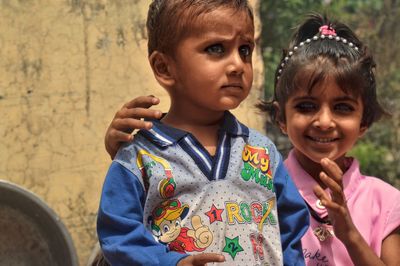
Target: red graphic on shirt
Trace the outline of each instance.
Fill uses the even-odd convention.
[[[211,208],[208,212],[204,213],[209,217],[210,223],[211,224],[215,222],[216,221],[222,221],[222,211],[223,213],[224,209],[218,209],[213,203]]]

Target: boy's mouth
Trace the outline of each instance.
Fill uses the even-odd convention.
[[[243,89],[243,87],[241,83],[231,83],[229,84],[224,85],[220,88],[236,88]]]

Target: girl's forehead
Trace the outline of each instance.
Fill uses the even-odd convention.
[[[337,81],[335,77],[329,75],[313,82],[310,78],[303,77],[303,82],[297,83],[290,94],[291,97],[307,97],[305,96],[317,97],[325,95],[329,95],[329,97],[338,98],[347,97],[354,98],[358,98],[360,95],[358,89],[350,89],[346,87],[341,86]]]

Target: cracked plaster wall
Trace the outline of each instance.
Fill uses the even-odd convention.
[[[0,179],[8,180],[29,189],[40,197],[60,216],[73,238],[81,265],[85,265],[96,240],[95,219],[103,179],[110,162],[103,145],[103,138],[106,128],[117,110],[128,100],[138,95],[154,94],[161,98],[161,109],[167,112],[168,96],[155,81],[148,65],[145,34],[145,20],[149,0],[66,0],[62,1],[44,0],[0,0],[0,174]],[[234,113],[247,125],[262,130],[263,118],[255,113],[254,103],[261,96],[262,74],[262,63],[257,52],[254,59],[255,79],[251,95]],[[260,22],[256,19],[257,37],[260,33]],[[256,10],[258,1],[252,0]]]

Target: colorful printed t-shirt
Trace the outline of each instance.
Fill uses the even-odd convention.
[[[388,184],[377,178],[363,175],[360,172],[358,160],[353,159],[352,163],[349,168],[344,174],[343,179],[344,193],[347,201],[347,205],[354,223],[367,243],[379,257],[381,253],[381,245],[383,240],[400,225],[400,191]],[[353,264],[349,255],[345,247],[340,240],[327,234],[321,235],[324,226],[312,217],[310,227],[302,240],[303,254],[305,259],[306,265],[315,266],[348,266]],[[300,193],[311,208],[317,213],[319,217],[323,217],[327,215],[327,210],[320,202],[313,192],[313,187],[317,185],[316,181],[303,170],[296,159],[293,151],[291,151],[285,163],[288,170]]]
[[[133,142],[121,148],[111,166],[104,183],[98,218],[98,235],[105,257],[114,265],[174,265],[186,255],[202,252],[213,252],[225,254],[226,265],[304,265],[301,252],[300,239],[308,227],[308,211],[285,169],[280,155],[271,141],[264,136],[238,122],[230,113],[226,112],[219,134],[219,141],[216,154],[212,157],[190,133],[169,127],[157,121],[153,121],[153,128],[148,131],[139,131]]]

